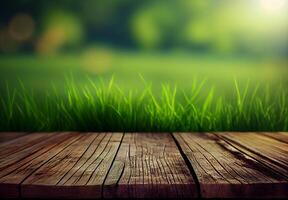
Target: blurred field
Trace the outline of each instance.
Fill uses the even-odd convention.
[[[259,58],[240,56],[230,56],[203,54],[196,54],[179,52],[159,53],[152,53],[125,51],[120,51],[108,49],[93,49],[73,54],[49,56],[22,55],[18,56],[0,56],[0,85],[1,89],[5,88],[6,81],[12,87],[17,87],[20,79],[28,88],[38,91],[49,88],[52,84],[60,89],[63,85],[67,77],[72,76],[76,80],[78,85],[87,84],[87,76],[96,82],[101,78],[104,82],[111,79],[111,75],[115,77],[115,82],[124,90],[139,89],[143,89],[144,85],[140,75],[144,78],[146,82],[152,83],[154,89],[158,89],[164,84],[176,85],[183,90],[189,90],[193,82],[199,82],[206,80],[205,87],[209,88],[213,87],[220,88],[219,92],[229,92],[229,88],[235,78],[239,81],[240,85],[245,84],[249,81],[253,84],[268,85],[271,87],[281,84],[283,85],[287,84],[288,78],[287,61],[269,58]]]
[[[103,49],[92,49],[72,55],[59,55],[51,57],[38,56],[28,56],[0,57],[0,84],[1,88],[0,107],[2,111],[0,115],[1,122],[0,126],[2,131],[44,131],[67,130],[100,131],[242,131],[256,130],[261,131],[286,131],[288,127],[287,68],[286,62],[269,58],[251,58],[242,56],[229,56],[190,54],[181,52],[167,53],[144,53]]]

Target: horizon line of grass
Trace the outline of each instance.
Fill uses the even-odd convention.
[[[0,131],[93,131],[97,132],[106,131],[143,132],[170,132],[174,131],[181,132],[224,131],[288,131],[288,92],[284,87],[260,89],[259,85],[251,86],[248,82],[242,89],[235,78],[233,86],[234,92],[230,97],[217,96],[217,90],[212,86],[204,98],[200,97],[205,80],[199,83],[193,82],[191,91],[182,91],[163,83],[160,96],[152,91],[152,84],[148,83],[141,76],[146,88],[141,92],[134,90],[125,93],[114,81],[113,76],[108,83],[101,82],[97,84],[91,80],[84,87],[78,87],[72,78],[67,79],[64,94],[55,89],[44,92],[41,96],[37,96],[26,88],[22,82],[20,89],[10,89],[8,83],[5,93],[1,94],[0,101]]]

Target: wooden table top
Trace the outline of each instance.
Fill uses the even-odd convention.
[[[269,133],[264,132],[182,133],[91,133],[69,132],[51,132],[49,133],[0,133],[0,197],[13,198],[66,198],[74,199],[89,198],[93,199],[102,198],[200,198],[234,198],[288,197],[288,133],[280,132]]]

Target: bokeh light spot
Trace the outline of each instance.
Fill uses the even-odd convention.
[[[35,28],[35,23],[31,16],[27,14],[18,14],[11,19],[9,26],[9,33],[10,33],[12,38],[19,41],[23,41],[27,40],[31,38],[34,32]]]
[[[82,62],[84,70],[90,72],[88,73],[97,74],[102,74],[108,71],[112,66],[112,53],[109,49],[103,48],[97,48],[93,47],[95,48],[90,48],[85,51],[82,58]]]
[[[50,31],[45,32],[42,37],[38,40],[36,47],[37,52],[40,54],[52,54],[56,53],[58,49],[62,46],[66,39],[65,38],[65,33],[64,28],[59,27],[55,27],[51,29],[48,30]]]

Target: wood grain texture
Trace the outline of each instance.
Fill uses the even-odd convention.
[[[39,150],[32,154],[30,154],[24,157],[20,157],[13,165],[9,165],[1,168],[3,169],[0,171],[0,196],[8,198],[16,198],[20,197],[19,190],[19,185],[36,170],[40,167],[50,159],[60,152],[74,141],[80,137],[80,133],[70,133],[59,133],[49,140],[44,141],[43,146]],[[17,154],[13,154],[16,158],[19,157]],[[18,154],[22,154],[19,151]]]
[[[252,133],[235,132],[231,133],[175,133],[171,134],[165,133],[97,133],[55,132],[53,133],[31,133],[5,141],[0,144],[0,198],[77,198],[188,198],[197,197],[200,192],[202,197],[235,197],[239,198],[250,197],[288,197],[288,134],[283,132],[271,133],[264,132]]]
[[[187,166],[170,134],[162,133],[126,133],[120,148],[110,171],[105,182],[103,190],[104,198],[172,198],[195,197],[197,194],[195,184]]]
[[[35,146],[33,145],[38,145],[42,142],[56,134],[57,133],[33,133],[13,140],[2,143],[0,143],[0,164],[3,157],[6,161],[7,156],[10,156],[14,154],[15,153],[24,151],[31,147]]]
[[[207,133],[174,133],[173,135],[178,142],[193,168],[199,182],[202,197],[216,198],[251,197],[288,197],[288,189],[287,179],[279,174],[274,172],[257,160],[247,155],[224,140],[219,139],[218,134]]]
[[[226,132],[228,133],[219,133],[217,134],[221,139],[231,143],[237,148],[242,150],[248,156],[252,157],[263,164],[282,175],[284,177],[288,178],[288,143],[283,142],[276,139],[276,135],[275,133],[275,138],[267,137],[261,133],[255,133],[251,132],[243,133],[232,133]],[[283,135],[282,134],[283,139],[288,138]]]
[[[275,132],[273,133],[267,132],[263,133],[259,133],[257,134],[261,134],[271,138],[273,138],[277,140],[288,144],[288,133],[286,132]]]
[[[21,132],[0,132],[0,143],[6,142],[17,138],[25,135],[29,133]]]
[[[22,197],[27,198],[101,198],[102,185],[113,161],[121,141],[123,134],[121,133],[85,133],[73,143],[49,160],[42,166],[27,178],[21,185]]]

